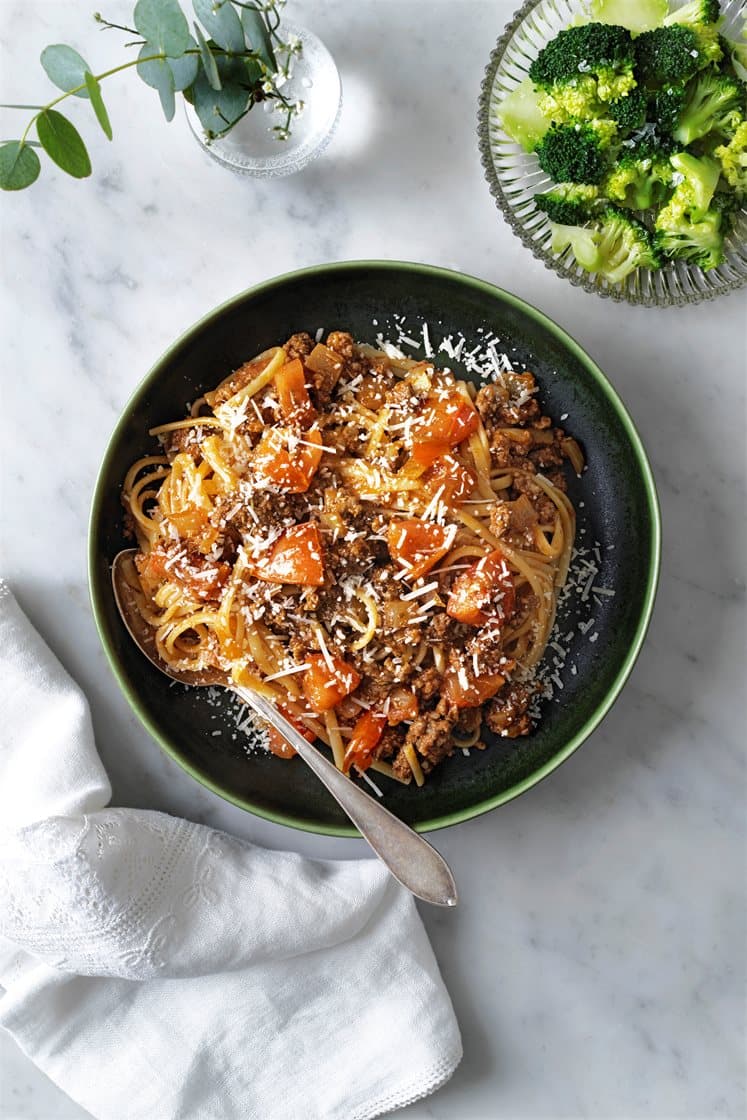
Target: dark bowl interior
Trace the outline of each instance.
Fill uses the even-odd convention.
[[[147,663],[129,638],[117,614],[110,583],[110,563],[124,546],[120,484],[134,459],[156,447],[146,430],[183,414],[184,404],[213,386],[248,357],[302,330],[346,328],[358,339],[374,343],[378,331],[393,338],[393,315],[407,316],[408,333],[415,334],[426,321],[433,339],[464,334],[470,350],[491,329],[515,363],[524,363],[537,376],[543,408],[577,438],[586,450],[588,469],[570,488],[579,513],[579,530],[588,545],[600,542],[602,562],[598,583],[616,591],[593,610],[595,641],[580,632],[574,609],[564,617],[563,632],[575,631],[557,699],[545,703],[541,725],[526,740],[495,740],[485,752],[459,753],[436,771],[421,790],[377,778],[389,809],[422,831],[467,819],[516,796],[550,772],[584,740],[608,711],[628,675],[644,637],[655,594],[659,557],[658,507],[651,472],[635,429],[619,398],[591,359],[556,325],[521,300],[474,278],[426,266],[393,262],[356,262],[322,266],[287,275],[241,294],[207,316],[177,341],[152,369],[129,402],[111,440],[96,487],[90,530],[90,585],[95,616],[110,664],[134,709],[161,746],[191,774],[220,795],[253,812],[296,827],[335,834],[355,834],[341,810],[305,766],[266,755],[246,755],[239,735],[214,734],[227,721],[201,691],[175,686]],[[442,360],[467,377],[457,362]]]

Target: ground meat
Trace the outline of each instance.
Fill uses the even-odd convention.
[[[459,718],[459,710],[444,697],[434,709],[417,717],[410,726],[403,746],[413,746],[417,753],[424,773],[429,773],[445,758],[453,754],[455,747],[451,733]]]
[[[374,758],[381,760],[385,760],[391,758],[398,753],[404,742],[407,728],[401,725],[394,727],[386,727],[374,752]]]
[[[426,703],[439,695],[443,682],[443,676],[441,672],[434,667],[429,667],[417,675],[416,679],[413,683],[413,688],[421,703]]]
[[[492,464],[498,469],[534,469],[533,465],[527,462],[527,457],[533,446],[531,431],[522,429],[514,429],[509,431],[494,431],[491,436],[490,445]]]
[[[555,518],[556,506],[529,473],[517,474],[513,478],[512,490],[515,497],[522,493],[526,494],[535,509],[542,524],[552,524]]]
[[[506,385],[494,384],[485,385],[479,390],[475,402],[476,407],[487,427],[538,425],[543,426],[540,407],[535,397],[526,395],[535,392],[537,388],[536,381],[531,373],[506,373],[504,376]]]
[[[557,468],[561,466],[564,460],[564,456],[560,446],[560,440],[565,434],[559,429],[553,433],[555,439],[550,443],[541,443],[533,448],[529,453],[528,457],[532,462],[542,473],[546,473],[546,468]]]
[[[298,358],[302,359],[310,354],[315,344],[311,336],[306,332],[301,332],[291,336],[283,347],[287,355],[289,361]]]
[[[533,725],[528,712],[535,691],[535,687],[515,682],[508,682],[487,706],[485,718],[488,728],[501,737],[513,738],[529,734]]]
[[[201,457],[201,451],[200,442],[206,434],[205,428],[196,426],[177,429],[164,433],[159,437],[164,453],[171,463],[177,454],[186,452],[197,462]]]
[[[479,676],[500,673],[505,675],[507,671],[508,661],[502,651],[504,637],[498,624],[488,624],[483,627],[471,638],[466,647],[467,659],[473,663],[476,657]]]
[[[504,536],[510,525],[511,517],[511,513],[510,508],[507,503],[497,500],[495,506],[491,509],[490,518],[490,529],[493,534],[500,538]]]
[[[223,382],[213,394],[206,394],[213,409],[226,401],[258,376],[259,369],[255,359],[245,363],[232,373],[230,377]]]

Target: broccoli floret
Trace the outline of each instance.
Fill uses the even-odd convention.
[[[600,23],[589,23],[579,26],[571,27],[561,32],[545,46],[531,66],[529,73],[535,84],[556,100],[562,96],[564,88],[569,84],[577,86],[580,78],[586,76],[595,82],[595,97],[604,102],[623,96],[637,85],[633,72],[634,52],[630,33],[626,28]],[[589,100],[588,92],[591,88],[587,81],[585,97]],[[596,115],[588,111],[585,116]]]
[[[626,213],[614,207],[609,207],[603,215],[598,244],[599,261],[596,270],[611,283],[620,283],[631,273],[642,266],[652,269],[660,268],[661,260],[652,235],[646,227]]]
[[[718,190],[714,195],[711,204],[711,211],[720,214],[721,218],[721,222],[720,231],[725,238],[733,230],[735,218],[740,205],[736,194],[726,190]]]
[[[673,177],[675,173],[667,150],[652,140],[641,140],[626,147],[625,143],[616,163],[603,185],[604,192],[609,199],[627,208],[638,210],[646,210],[659,205],[667,198],[672,186]]]
[[[677,25],[657,28],[643,33],[635,41],[636,71],[639,81],[651,86],[675,84],[689,80],[696,72],[709,64],[711,59],[703,50],[696,30],[689,26]],[[720,57],[720,49],[716,40],[716,46]]]
[[[526,79],[503,99],[498,108],[497,115],[503,128],[510,138],[520,145],[527,152],[533,151],[550,126],[550,121],[543,114],[539,106],[539,96],[531,79]]]
[[[719,161],[725,178],[732,188],[740,195],[747,194],[747,120],[739,125],[729,143],[720,146],[715,149],[714,154]]]
[[[551,222],[561,225],[577,226],[588,220],[596,206],[599,194],[598,188],[594,186],[569,183],[557,184],[552,190],[534,196],[535,205],[547,215]]]
[[[562,254],[570,247],[577,263],[588,272],[596,272],[600,261],[598,248],[599,234],[598,229],[556,223],[551,221],[551,250],[558,254]]]
[[[609,102],[605,109],[609,117],[616,123],[621,132],[631,132],[641,127],[646,120],[647,102],[644,94],[639,88],[635,88],[627,95]]]
[[[720,177],[721,169],[717,161],[708,157],[698,157],[686,152],[677,152],[669,158],[675,173],[673,179],[675,190],[669,206],[680,207],[690,218],[695,218],[706,213],[709,208]]]
[[[675,139],[685,146],[713,131],[730,136],[743,120],[745,107],[745,89],[737,79],[708,69],[697,75],[687,86],[685,103],[680,114],[678,123],[673,132]]]
[[[614,123],[602,122],[553,125],[538,144],[536,151],[540,166],[555,182],[563,183],[569,182],[596,185],[604,178],[607,164],[606,153],[615,130]]]
[[[620,25],[635,33],[639,33],[660,26],[668,11],[668,0],[592,0],[590,12],[593,19],[603,23]]]
[[[706,270],[716,267],[722,263],[724,258],[724,235],[722,231],[722,214],[717,210],[708,211],[697,220],[690,220],[678,211],[671,211],[668,207],[661,211],[657,219],[655,239],[657,248],[669,258],[686,260]]]
[[[691,0],[669,14],[663,19],[663,25],[686,24],[692,26],[699,26],[709,24],[715,24],[720,18],[720,7],[719,0]]]
[[[660,134],[664,135],[672,133],[677,126],[686,98],[686,86],[683,82],[676,84],[668,84],[652,92],[649,99],[648,117],[656,126]]]
[[[548,90],[542,91],[538,98],[539,107],[548,120],[558,123],[565,123],[572,119],[576,120],[589,120],[600,116],[604,109],[599,99],[596,79],[589,75],[578,75],[569,81],[555,84]]]

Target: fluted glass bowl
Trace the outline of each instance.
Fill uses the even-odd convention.
[[[682,306],[721,296],[747,284],[747,205],[744,201],[726,243],[726,260],[717,268],[706,271],[682,261],[670,262],[659,270],[639,269],[620,284],[611,284],[597,274],[587,273],[577,265],[570,249],[557,256],[550,248],[551,232],[548,217],[535,206],[533,194],[549,189],[553,181],[540,169],[536,156],[526,153],[505,134],[498,120],[498,108],[503,98],[528,76],[529,67],[544,46],[575,19],[586,16],[584,0],[527,0],[514,16],[492,51],[481,89],[478,118],[478,133],[482,161],[490,190],[511,229],[544,265],[580,288],[606,298],[652,307]],[[725,35],[737,39],[745,12],[745,0],[729,0],[723,7]]]

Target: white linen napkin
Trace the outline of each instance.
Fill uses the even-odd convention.
[[[312,861],[293,854],[266,851],[214,830],[157,812],[107,808],[111,787],[95,748],[86,701],[0,582],[0,712],[0,1023],[44,1072],[95,1117],[109,1120],[367,1120],[429,1094],[450,1077],[461,1057],[461,1040],[450,1001],[412,898],[375,859],[352,862]]]

